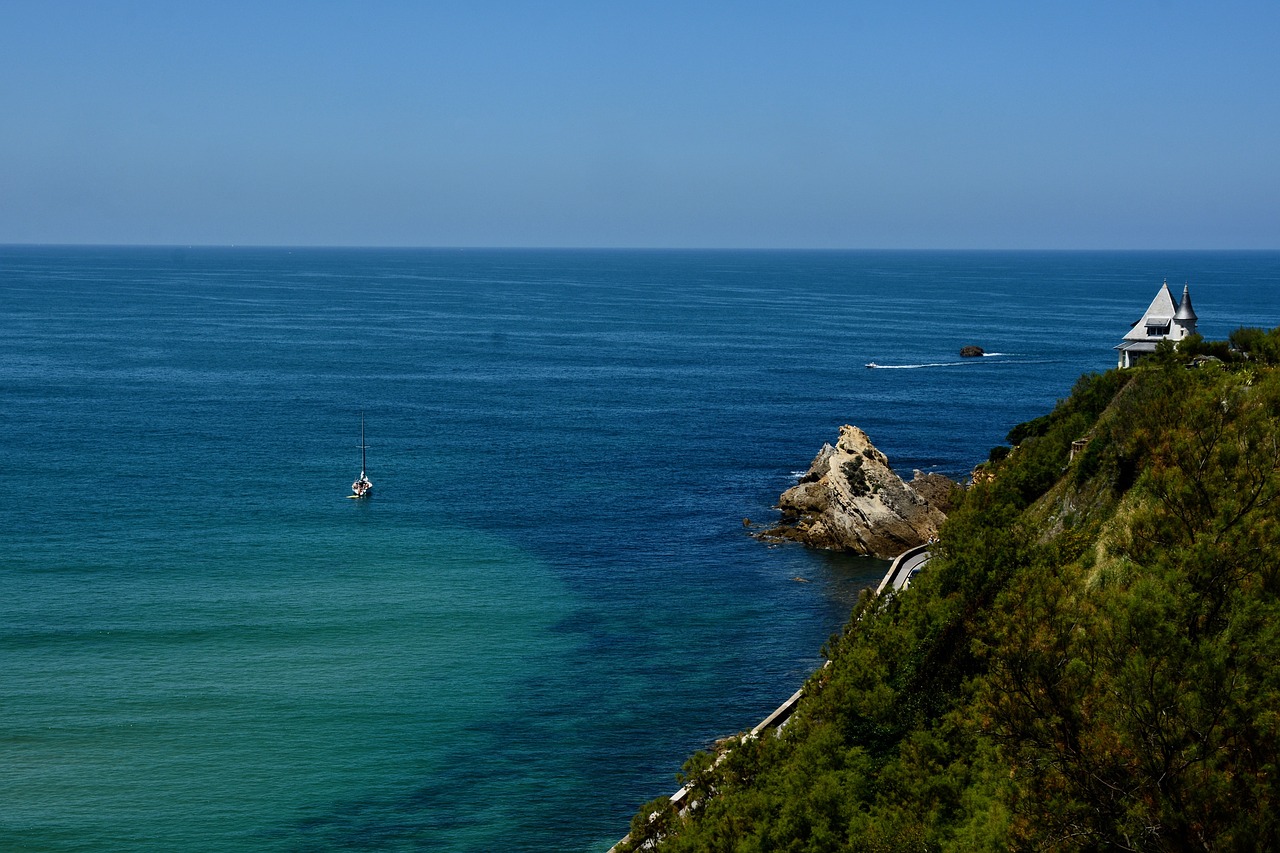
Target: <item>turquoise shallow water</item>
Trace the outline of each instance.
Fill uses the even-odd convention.
[[[602,850],[622,834],[636,805],[673,787],[673,775],[688,752],[757,722],[820,664],[819,648],[884,564],[753,542],[740,521],[772,519],[771,503],[843,422],[862,425],[897,467],[963,475],[1013,424],[1042,413],[1081,372],[1111,367],[1113,346],[1165,278],[1189,281],[1206,335],[1280,321],[1280,257],[1275,254],[1115,254],[584,252],[20,248],[0,248],[0,462],[12,496],[4,511],[0,611],[0,847],[37,850]],[[358,470],[359,411],[367,412],[373,500],[344,499]],[[975,342],[1000,355],[961,363],[955,351]]]
[[[563,608],[525,606],[535,596],[556,602],[556,581],[539,561],[491,538],[421,528],[388,530],[371,523],[355,533],[300,527],[287,537],[242,535],[186,553],[177,547],[148,565],[128,555],[109,558],[112,565],[29,574],[11,592],[17,600],[43,603],[40,613],[11,609],[6,647],[26,664],[7,685],[25,713],[9,714],[6,727],[17,762],[7,762],[5,801],[21,838],[67,837],[95,847],[115,840],[123,850],[144,839],[172,849],[217,840],[255,846],[315,838],[329,845],[339,830],[314,803],[315,791],[358,791],[370,808],[391,808],[402,794],[397,788],[451,769],[439,746],[465,741],[475,720],[501,716],[523,677],[524,638],[534,638],[544,655],[561,651],[547,635]],[[293,815],[295,827],[280,826],[281,815]],[[359,559],[342,555],[343,548],[361,551]]]

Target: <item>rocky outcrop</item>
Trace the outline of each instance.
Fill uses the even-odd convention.
[[[985,355],[985,352],[982,347],[975,345],[966,345],[960,349],[959,353],[961,357],[979,357]]]
[[[856,426],[844,425],[836,445],[825,444],[799,483],[781,495],[778,506],[784,514],[779,525],[756,536],[765,541],[793,540],[817,547],[889,558],[933,538],[945,516],[955,484],[943,476],[916,471],[913,481],[906,483],[890,469],[887,457],[872,444],[866,434]]]

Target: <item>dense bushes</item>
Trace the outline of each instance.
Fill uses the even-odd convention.
[[[993,463],[1001,462],[1012,453],[1016,453],[1018,463],[1000,467],[1001,477],[1024,507],[1041,496],[1058,480],[1069,461],[1073,442],[1086,436],[1101,414],[1133,374],[1125,372],[1111,371],[1104,374],[1087,374],[1077,381],[1070,397],[1060,401],[1051,413],[1014,427],[1006,438],[1014,447],[1012,451],[998,452],[994,449],[988,460]]]
[[[1257,328],[1241,327],[1232,332],[1229,338],[1231,348],[1263,365],[1280,365],[1280,328],[1267,331]]]
[[[1275,658],[1280,628],[1276,575],[1280,560],[1276,505],[1280,498],[1280,376],[1271,371],[1254,382],[1239,374],[1207,374],[1168,369],[1144,375],[1140,392],[1121,401],[1113,426],[1122,453],[1140,460],[1142,471],[1114,523],[1102,525],[1093,547],[1076,559],[1046,561],[1011,584],[995,611],[1011,616],[993,623],[982,702],[1007,761],[1016,769],[1014,845],[1148,849],[1275,849],[1280,842],[1274,817],[1280,675]]]
[[[1187,370],[1192,348],[1156,359],[1144,369],[1084,377],[1053,412],[1009,433],[1014,451],[987,464],[989,476],[969,489],[946,523],[933,561],[905,593],[883,599],[865,595],[846,629],[827,645],[832,664],[812,677],[798,713],[782,731],[738,744],[717,765],[712,754],[696,755],[685,768],[696,805],[682,816],[670,810],[632,824],[636,846],[661,836],[661,850],[1131,850],[1280,849],[1277,792],[1280,764],[1280,370],[1265,367],[1276,332],[1231,341],[1252,356],[1243,369]],[[1088,437],[1087,447],[1069,462],[1072,441]]]

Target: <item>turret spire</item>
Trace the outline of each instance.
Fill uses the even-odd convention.
[[[1193,326],[1198,317],[1194,311],[1189,293],[1189,285],[1184,283],[1184,289],[1180,303],[1175,314],[1175,319],[1184,322],[1189,321]]]

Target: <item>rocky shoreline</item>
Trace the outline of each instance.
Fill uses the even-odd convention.
[[[783,513],[778,525],[752,535],[764,542],[796,541],[815,547],[891,559],[907,549],[934,539],[951,505],[951,495],[960,486],[944,476],[915,471],[913,479],[907,483],[891,470],[887,457],[872,444],[866,433],[854,425],[843,425],[835,446],[825,443],[798,484],[780,495],[778,508]]]

